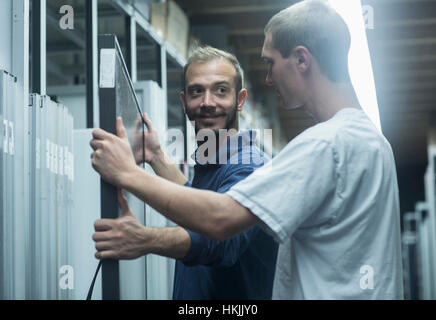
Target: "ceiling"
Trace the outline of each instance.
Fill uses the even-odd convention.
[[[383,133],[391,143],[398,165],[423,164],[427,162],[426,146],[428,128],[436,108],[436,0],[362,0],[362,5],[371,5],[374,13],[374,29],[366,28],[373,67],[382,128]],[[259,96],[272,96],[271,89],[265,85],[266,67],[260,57],[264,38],[263,29],[270,18],[280,10],[298,1],[284,0],[176,0],[189,16],[191,25],[223,24],[227,27],[228,39],[240,59],[245,62],[244,69],[252,84],[252,90]],[[314,122],[302,110],[286,111],[277,107],[283,133],[286,140],[290,140]]]

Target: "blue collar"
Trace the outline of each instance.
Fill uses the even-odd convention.
[[[215,156],[214,162],[209,159],[198,159],[197,155],[198,147],[195,151],[190,157],[195,161],[197,165],[215,165],[226,164],[232,156],[241,151],[244,147],[249,146],[254,144],[256,139],[256,131],[250,130],[241,130],[238,134],[234,135],[227,139],[227,143],[223,144],[219,149]]]

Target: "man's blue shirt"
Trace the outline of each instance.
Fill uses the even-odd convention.
[[[226,241],[216,241],[187,230],[191,238],[191,245],[189,251],[183,259],[176,261],[173,297],[174,300],[209,299],[271,299],[273,282],[278,248],[278,244],[258,226],[254,227]],[[238,182],[244,179],[267,160],[263,153],[254,144],[254,131],[244,131],[228,140],[227,149],[221,147],[216,157],[222,159],[222,153],[226,152],[227,164],[198,163],[194,167],[194,177],[191,185],[188,181],[186,185],[201,189],[205,189],[223,193],[227,191]],[[230,141],[238,141],[237,145]],[[223,163],[217,159],[216,163]]]

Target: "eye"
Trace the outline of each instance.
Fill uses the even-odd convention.
[[[223,94],[227,92],[227,88],[223,87],[218,87],[217,90],[218,93]]]
[[[194,95],[198,95],[202,93],[202,89],[198,87],[193,87],[195,88],[191,88],[189,91],[189,94]]]

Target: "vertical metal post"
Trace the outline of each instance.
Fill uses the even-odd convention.
[[[125,16],[125,23],[126,55],[126,63],[129,74],[133,83],[137,81],[137,54],[136,31],[136,19],[132,16]]]
[[[98,29],[97,0],[87,0],[86,2],[86,91],[87,113],[87,128],[92,128],[99,127],[98,89],[97,82],[98,75],[97,70],[97,60],[98,55],[97,38]]]
[[[164,105],[163,107],[165,111],[166,109],[164,122],[165,124],[165,128],[169,127],[168,126],[168,94],[167,73],[167,53],[166,46],[164,43],[161,47],[160,55],[161,75],[161,85],[160,83],[163,93],[164,100],[163,98]],[[163,132],[164,136],[165,138],[166,133],[167,132]]]
[[[131,75],[132,82],[137,82],[137,43],[136,26],[137,28],[136,20],[133,16],[131,19],[130,28],[131,49],[131,71],[130,75]]]
[[[127,14],[124,18],[125,36],[125,48],[126,52],[125,61],[129,75],[132,76],[132,72],[131,57],[132,53],[131,42],[131,31],[130,27],[132,18],[128,15]]]
[[[46,0],[32,0],[32,47],[32,92],[44,95],[46,94]]]
[[[167,86],[167,61],[165,44],[163,43],[162,45],[158,45],[156,49],[156,56],[157,78],[156,80],[160,87],[164,90],[165,90],[165,94],[166,96]]]
[[[167,52],[165,43],[161,44],[163,45],[157,47],[157,60],[156,58],[157,64],[157,81],[162,90],[163,95],[164,99],[163,98],[164,105],[163,107],[166,111],[168,107],[167,80]],[[165,119],[165,123],[167,124],[167,119]]]

